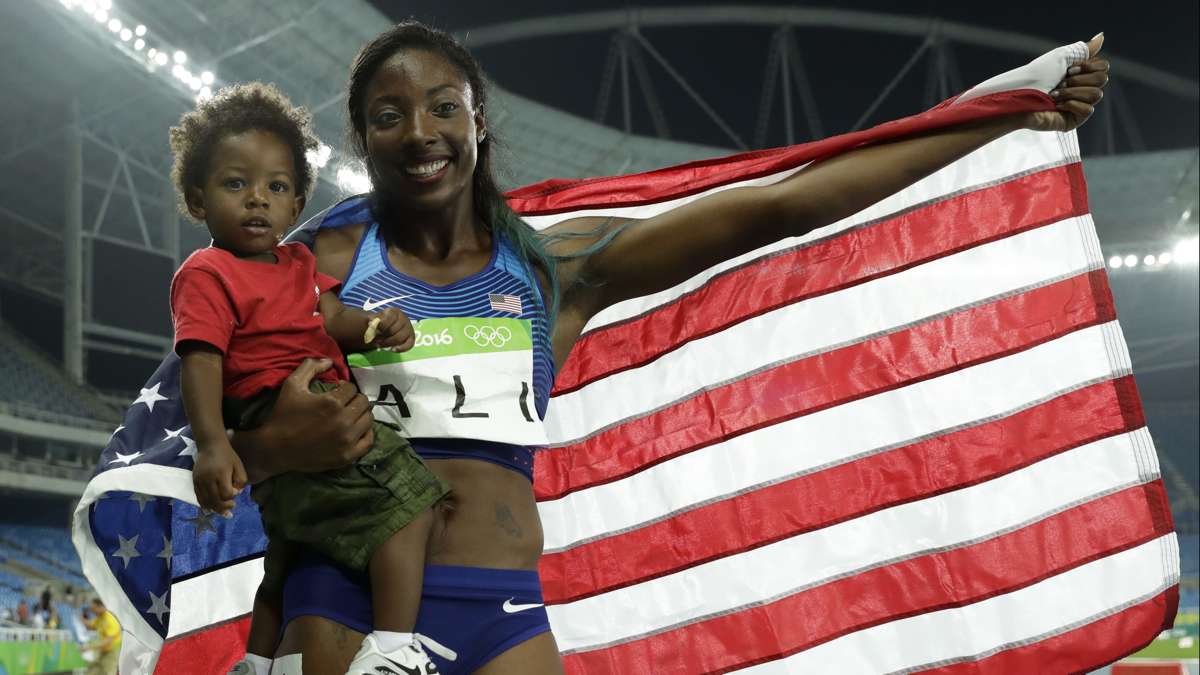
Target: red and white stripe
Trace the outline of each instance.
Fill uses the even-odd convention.
[[[541,571],[550,618],[569,673],[845,672],[1087,670],[1146,644],[1173,617],[1179,561],[1170,516],[1088,209],[1075,135],[1019,132],[1000,140],[840,223],[730,260],[670,290],[615,306],[594,319],[559,374],[547,421],[554,444],[536,455],[534,484],[547,540]],[[812,162],[857,145],[981,115],[1044,108],[1048,98],[1028,90],[995,94],[847,137],[630,177],[544,184],[515,192],[513,206],[539,229],[582,214],[646,218],[715,191],[782,180]]]

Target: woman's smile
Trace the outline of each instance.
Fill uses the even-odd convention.
[[[443,157],[407,163],[402,167],[403,173],[412,180],[421,183],[432,183],[436,182],[446,175],[451,159]]]

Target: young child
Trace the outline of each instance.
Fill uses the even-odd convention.
[[[340,282],[317,271],[315,258],[304,245],[279,243],[302,211],[315,176],[305,153],[317,147],[308,112],[296,108],[272,85],[253,83],[225,89],[187,114],[169,131],[174,160],[172,176],[189,215],[206,224],[214,243],[190,256],[175,275],[171,289],[176,351],[182,361],[182,394],[197,449],[193,480],[200,507],[228,514],[247,477],[243,465],[228,439],[226,428],[249,429],[266,419],[283,380],[306,358],[329,359],[335,366],[314,380],[313,391],[327,391],[350,377],[341,352],[379,347],[407,350],[413,346],[414,332],[408,318],[393,308],[374,315],[344,306],[333,292]],[[421,592],[426,540],[432,519],[430,507],[447,493],[446,485],[433,475],[393,428],[374,423],[375,446],[355,465],[321,474],[283,473],[255,486],[252,495],[259,505],[269,541],[263,581],[256,596],[247,655],[231,672],[267,675],[278,637],[282,586],[289,559],[298,543],[318,551],[350,568],[369,571],[373,592],[374,628],[349,668],[351,673],[395,672],[433,673],[437,671],[412,633]]]

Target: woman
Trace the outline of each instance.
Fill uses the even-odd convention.
[[[1089,118],[1107,80],[1107,63],[1096,58],[1103,36],[1089,43],[1090,59],[1070,71],[1056,92],[1057,110],[990,119],[844,153],[772,186],[729,189],[644,221],[580,218],[559,223],[538,239],[507,210],[490,174],[491,147],[482,74],[475,60],[448,36],[416,23],[402,23],[378,37],[361,52],[352,71],[348,100],[354,138],[370,170],[375,190],[370,202],[350,200],[329,212],[314,245],[322,271],[344,281],[343,300],[373,307],[391,303],[420,320],[503,315],[452,308],[462,289],[487,282],[510,284],[503,293],[521,298],[514,311],[532,327],[531,376],[538,415],[544,412],[554,367],[562,364],[590,317],[616,302],[666,289],[717,263],[778,240],[799,235],[849,216],[1003,135],[1020,128],[1053,131],[1071,130]],[[432,470],[452,485],[453,494],[439,514],[429,547],[427,582],[418,624],[443,673],[472,672],[491,675],[562,672],[562,664],[546,621],[535,570],[542,548],[542,533],[530,482],[531,452],[521,445],[481,434],[440,440],[412,439]],[[324,396],[307,393],[307,381],[327,364],[305,363],[286,383],[269,423],[238,440],[249,471],[257,479],[285,470],[313,471],[342,465],[362,454],[369,443],[369,404],[347,384]],[[342,673],[356,651],[370,615],[362,582],[314,558],[291,573],[280,655],[303,652],[304,673]],[[406,401],[385,398],[387,374],[364,370],[378,392],[375,416],[397,422]],[[293,457],[287,451],[302,440],[313,452]],[[463,384],[455,381],[459,397],[453,417],[463,417]]]

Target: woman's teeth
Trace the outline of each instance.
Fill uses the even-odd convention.
[[[428,177],[433,175],[442,170],[448,163],[448,159],[443,159],[420,164],[407,166],[404,171],[409,175],[417,177]]]

